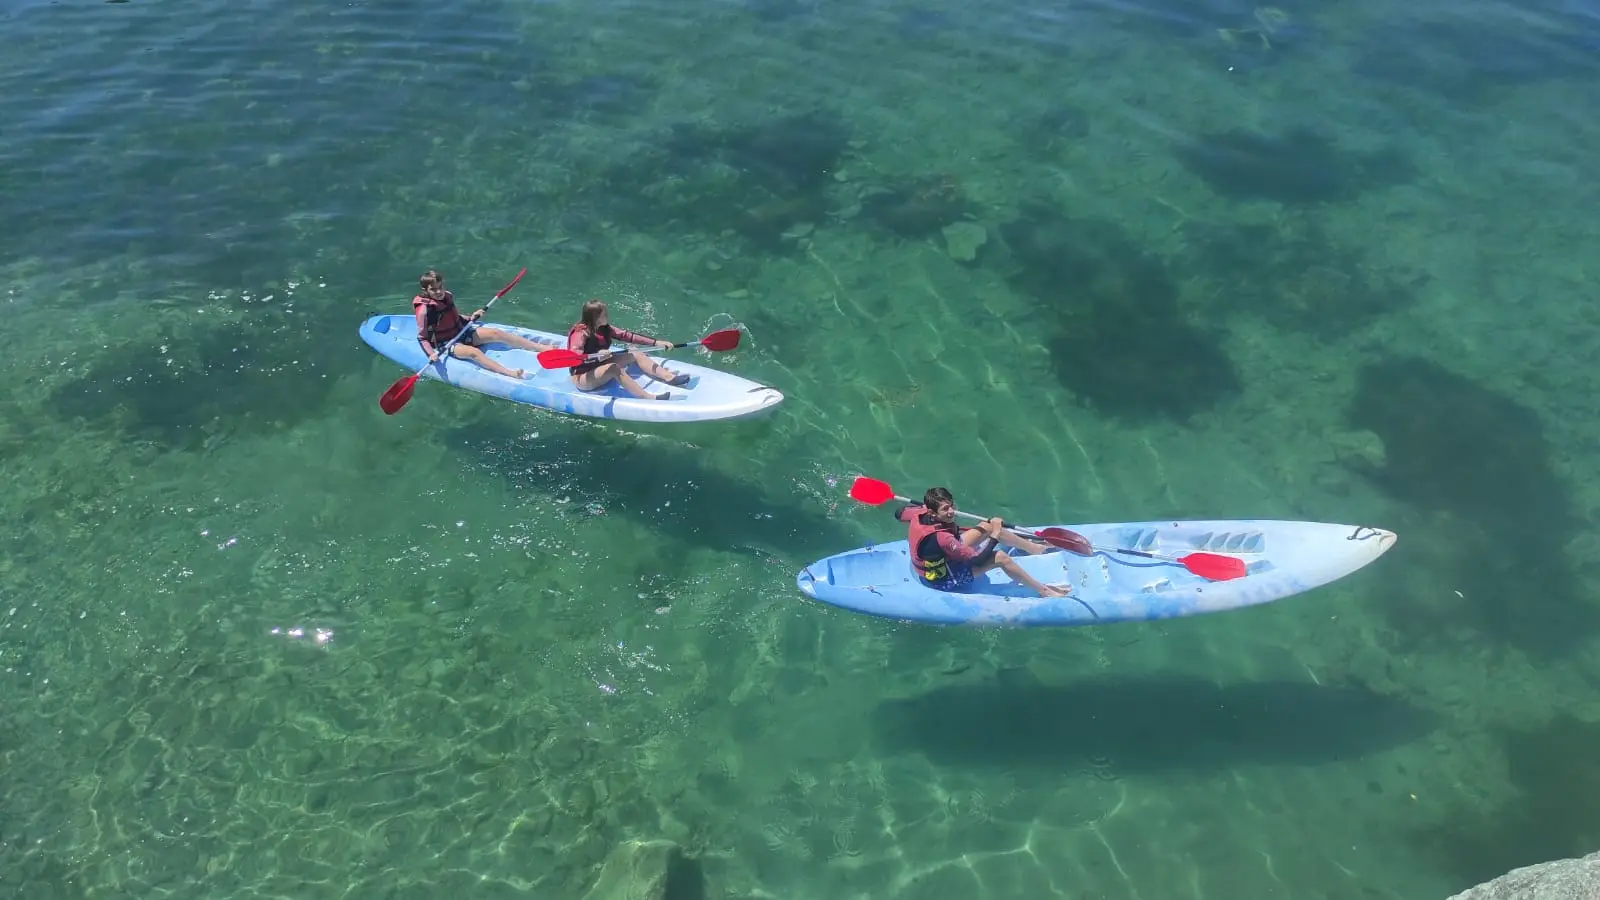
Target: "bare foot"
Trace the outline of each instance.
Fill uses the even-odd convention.
[[[1065,597],[1069,595],[1071,589],[1070,585],[1054,585],[1046,584],[1041,592],[1041,596],[1054,598]]]
[[[513,377],[520,379],[525,379],[527,376],[525,370],[521,369],[517,369],[513,371]]]

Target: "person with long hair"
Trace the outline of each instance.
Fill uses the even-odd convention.
[[[418,340],[430,363],[438,362],[438,350],[463,331],[468,332],[449,348],[451,355],[474,363],[496,373],[519,379],[527,377],[523,369],[511,369],[486,356],[480,348],[482,344],[499,343],[537,352],[558,348],[551,345],[535,342],[504,330],[476,325],[486,311],[480,308],[469,316],[462,316],[455,304],[453,294],[444,288],[444,277],[434,269],[429,269],[419,279],[419,292],[412,300],[418,331]]]
[[[627,371],[629,365],[635,366],[642,372],[667,385],[682,386],[691,380],[691,375],[672,372],[644,354],[631,349],[611,351],[613,341],[671,349],[672,342],[643,335],[610,325],[606,303],[594,298],[583,305],[580,320],[569,329],[567,349],[588,356],[603,353],[611,354],[601,359],[592,359],[568,369],[573,385],[584,391],[594,391],[614,380],[636,399],[668,400],[671,392],[652,394],[644,390]]]

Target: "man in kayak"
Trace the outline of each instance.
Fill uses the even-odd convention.
[[[486,356],[479,346],[489,343],[501,343],[536,352],[557,349],[554,345],[535,342],[504,330],[474,325],[486,312],[480,308],[468,317],[463,317],[455,305],[453,294],[445,289],[443,276],[431,268],[419,278],[420,293],[412,300],[418,329],[418,339],[430,363],[438,362],[438,350],[464,329],[468,332],[450,348],[451,355],[471,362],[497,373],[520,379],[525,377],[525,370],[506,367]]]
[[[1044,597],[1065,597],[1070,589],[1041,583],[1029,575],[1007,554],[998,552],[1000,543],[1035,555],[1052,549],[1047,545],[1026,540],[1003,528],[1001,519],[991,518],[978,527],[963,529],[954,524],[956,508],[951,494],[944,486],[928,489],[921,505],[907,504],[896,511],[897,520],[907,523],[912,564],[926,586],[945,591],[958,591],[973,581],[975,577],[997,566],[1015,582],[1026,585]]]
[[[670,400],[670,391],[652,395],[644,390],[625,369],[631,364],[658,381],[671,386],[683,386],[691,380],[691,376],[683,373],[675,374],[644,354],[629,349],[615,352],[608,358],[588,361],[569,368],[570,379],[580,391],[593,391],[614,380],[636,399]],[[671,342],[638,334],[610,325],[606,303],[594,298],[582,305],[580,321],[569,330],[567,350],[589,356],[610,350],[613,340],[668,349],[674,346]]]

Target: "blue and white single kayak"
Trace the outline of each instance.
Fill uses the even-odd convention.
[[[508,368],[526,370],[526,379],[497,374],[466,360],[448,358],[426,368],[422,376],[471,391],[561,413],[613,420],[664,423],[697,422],[746,418],[770,411],[784,399],[782,392],[741,377],[674,358],[662,358],[662,364],[671,371],[691,374],[691,382],[681,387],[666,386],[633,368],[629,371],[647,392],[671,391],[669,400],[642,400],[634,398],[614,381],[593,392],[580,391],[573,385],[565,368],[542,369],[534,352],[498,344],[482,345],[485,354]],[[428,360],[417,340],[413,315],[373,315],[359,328],[362,339],[381,355],[414,373]],[[481,324],[565,348],[567,336],[503,324],[485,322]]]
[[[1072,586],[1066,598],[1043,598],[994,567],[957,593],[924,587],[913,574],[906,541],[902,539],[841,553],[815,562],[798,573],[797,586],[807,597],[852,611],[898,620],[947,625],[1032,627],[1074,626],[1167,619],[1243,608],[1310,591],[1369,565],[1397,542],[1396,534],[1372,527],[1278,520],[1222,520],[1064,525],[1102,549],[1087,557],[1060,550],[1034,556],[1012,551],[1020,566],[1041,583]],[[1246,561],[1246,576],[1224,581],[1209,581],[1189,572],[1178,562],[1119,553],[1115,549],[1134,549],[1177,558],[1192,551],[1232,555]]]

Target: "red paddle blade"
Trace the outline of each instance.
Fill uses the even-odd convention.
[[[553,349],[538,353],[536,357],[542,367],[548,369],[576,366],[585,362],[583,355],[571,350],[561,349]]]
[[[498,299],[509,291],[520,281],[527,271],[525,266],[510,282],[495,295],[494,299]]]
[[[1085,557],[1093,555],[1093,547],[1085,537],[1067,529],[1052,527],[1041,530],[1035,533],[1047,543],[1051,545]]]
[[[699,343],[708,350],[721,352],[734,349],[738,346],[741,336],[741,331],[737,329],[728,329],[714,332],[701,339]]]
[[[856,478],[851,487],[849,493],[850,497],[859,502],[870,505],[878,505],[893,499],[894,494],[892,488],[884,482],[862,476]]]
[[[418,376],[412,375],[395,382],[380,398],[380,406],[386,414],[393,415],[408,402],[414,391]]]
[[[1187,554],[1178,560],[1186,569],[1199,576],[1208,580],[1223,581],[1244,577],[1247,573],[1244,561],[1235,557],[1206,553]]]

